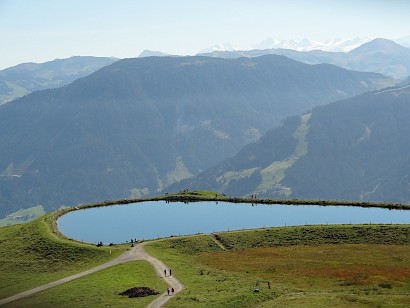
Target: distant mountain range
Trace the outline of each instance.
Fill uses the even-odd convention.
[[[410,48],[410,35],[408,36],[406,36],[399,39],[395,40],[395,42],[405,47]]]
[[[79,56],[65,59],[59,59],[43,63],[26,63],[5,69],[0,71],[0,105],[19,97],[23,96],[34,91],[59,87],[67,84],[77,79],[90,74],[101,68],[118,60],[114,58]]]
[[[229,43],[217,44],[209,48],[204,49],[199,52],[199,54],[208,53],[216,51],[246,51],[253,50],[276,49],[290,49],[298,51],[304,51],[319,50],[333,52],[348,52],[371,40],[370,38],[362,38],[358,37],[351,39],[338,39],[323,41],[319,41],[307,39],[297,40],[278,40],[273,38],[269,38],[257,44],[248,46],[246,48],[236,47]]]
[[[146,50],[145,50],[137,57],[141,58],[148,57],[163,57],[174,56],[172,55],[158,51]]]
[[[338,38],[331,40],[320,41],[316,40],[306,39],[296,40],[292,39],[286,40],[280,40],[272,38],[269,38],[254,45],[242,46],[235,46],[230,43],[217,44],[208,48],[203,49],[197,54],[210,53],[216,51],[246,51],[253,50],[276,49],[290,49],[298,51],[307,51],[318,50],[332,52],[348,52],[374,39],[365,37],[364,37],[358,37],[354,38]],[[410,47],[410,36],[406,36],[398,39],[390,40],[405,47]]]
[[[402,79],[410,75],[410,49],[402,46],[392,41],[384,39],[375,39],[347,52],[328,52],[319,50],[305,51],[297,51],[293,49],[271,49],[238,51],[216,51],[200,55],[205,56],[226,58],[253,57],[269,54],[283,55],[300,62],[311,64],[326,63],[332,64],[352,70],[381,73],[395,78]]]
[[[38,91],[0,106],[0,216],[39,204],[50,210],[66,205],[155,194],[166,186],[194,175],[237,153],[245,144],[256,141],[266,131],[276,126],[287,116],[299,114],[316,106],[394,84],[394,80],[379,74],[353,72],[329,64],[311,65],[303,64],[282,56],[270,55],[254,58],[226,59],[203,57],[152,57],[120,60],[70,84],[56,89]]]
[[[235,196],[247,196],[256,194],[260,197],[322,199],[389,201],[410,203],[410,144],[407,139],[410,134],[410,122],[406,119],[410,113],[410,84],[401,87],[372,92],[324,106],[317,107],[310,113],[287,119],[282,126],[268,132],[258,141],[245,146],[238,154],[188,180],[177,183],[167,189],[171,191],[179,190],[183,188],[196,189],[208,189]]]
[[[229,44],[215,46],[215,48],[203,50],[211,52],[202,55],[213,57],[231,58],[244,57],[254,57],[269,54],[283,55],[295,60],[309,64],[327,63],[353,70],[381,73],[395,78],[402,79],[410,75],[409,62],[409,49],[395,44],[391,41],[379,39],[370,42],[365,38],[346,39],[340,39],[324,42],[306,40],[298,41],[293,40],[281,41],[269,39],[254,46],[248,50],[238,50]],[[0,71],[0,105],[38,90],[60,87],[80,78],[88,75],[97,70],[118,60],[114,58],[78,56],[65,59],[59,59],[42,63],[25,63],[9,68]],[[172,55],[158,51],[144,50],[138,57],[175,57],[178,55]],[[405,37],[396,41],[405,46],[410,46],[410,37]],[[349,52],[325,52],[330,50],[351,51]],[[363,47],[352,49],[364,43]]]

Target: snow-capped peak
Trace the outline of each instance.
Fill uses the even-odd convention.
[[[276,40],[272,38],[265,40],[258,44],[254,45],[254,49],[279,49],[277,48],[291,49],[299,51],[306,51],[315,50],[347,52],[371,40],[370,38],[337,39],[324,41],[318,41],[306,39],[298,40]]]
[[[351,39],[343,39],[339,38],[331,40],[319,41],[307,39],[297,40],[292,39],[288,40],[277,40],[273,38],[269,38],[257,44],[244,47],[236,47],[229,43],[218,44],[200,51],[200,53],[207,53],[215,51],[236,51],[240,50],[242,51],[255,49],[259,50],[270,49],[277,49],[281,48],[286,49],[291,49],[299,51],[304,51],[319,50],[335,52],[347,52],[352,50],[371,40],[371,38],[356,37]]]
[[[229,43],[220,43],[222,44],[217,44],[211,47],[204,49],[199,52],[200,54],[203,53],[208,53],[216,51],[229,51],[242,50],[241,48],[237,48],[233,46]]]

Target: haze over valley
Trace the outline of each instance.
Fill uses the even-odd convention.
[[[23,64],[0,71],[3,103],[0,109],[0,141],[2,145],[0,158],[0,213],[4,217],[20,209],[42,206],[47,211],[63,206],[107,200],[152,196],[161,193],[186,189],[207,189],[234,196],[258,195],[262,197],[332,199],[405,202],[409,199],[406,183],[406,143],[387,144],[374,130],[388,131],[402,140],[406,138],[407,122],[396,117],[407,113],[404,106],[394,102],[399,98],[406,99],[410,61],[410,49],[389,40],[380,38],[368,41],[350,51],[334,52],[317,50],[301,51],[280,48],[242,51],[216,51],[196,56],[171,56],[164,53],[146,51],[137,58],[123,59],[79,56],[36,64]],[[323,106],[337,101],[341,111],[318,117],[319,112],[333,109]],[[336,119],[344,113],[357,122]],[[341,140],[351,135],[352,139],[342,146]],[[383,98],[383,103],[376,104],[373,98]],[[339,155],[322,157],[327,151]],[[383,114],[383,118],[370,118],[377,114]],[[386,104],[396,107],[384,110]],[[374,167],[382,162],[383,169]],[[369,161],[370,152],[375,158]]]
[[[0,76],[0,218],[22,209],[42,206],[47,212],[60,207],[111,199],[137,198],[186,189],[208,189],[234,196],[260,195],[265,197],[335,199],[408,202],[406,175],[406,142],[393,141],[406,139],[407,121],[397,119],[405,113],[410,71],[410,39],[405,26],[407,19],[404,2],[388,8],[381,4],[336,3],[331,9],[327,4],[308,6],[278,6],[274,2],[256,8],[248,3],[235,4],[237,9],[229,18],[223,8],[233,7],[231,1],[225,1],[216,12],[211,3],[202,5],[203,13],[212,12],[213,22],[204,21],[188,2],[184,9],[193,13],[187,17],[183,11],[170,9],[171,17],[158,10],[158,15],[150,19],[145,14],[136,20],[133,15],[151,11],[151,5],[120,4],[112,7],[111,15],[99,8],[100,16],[122,16],[115,28],[93,15],[85,15],[90,4],[84,4],[84,11],[65,5],[67,15],[76,16],[76,25],[62,15],[61,20],[72,25],[70,33],[63,22],[56,24],[54,34],[37,6],[31,8],[39,14],[31,29],[16,26],[14,33],[10,27],[16,22],[8,17],[19,8],[18,4],[8,4],[5,9],[3,38],[10,47],[2,59]],[[50,3],[48,9],[58,15],[59,5]],[[165,28],[158,25],[168,25],[175,31],[164,37]],[[253,12],[257,17],[254,23],[243,23]],[[22,47],[21,37],[31,49]],[[90,26],[90,31],[84,31],[82,25]],[[343,16],[351,16],[347,25]],[[153,34],[148,37],[142,28]],[[37,37],[42,46],[32,40]],[[183,36],[184,44],[177,43]],[[395,11],[393,20],[389,11]],[[232,26],[225,26],[228,19]]]
[[[0,110],[0,142],[6,146],[1,148],[1,199],[4,215],[19,209],[41,204],[49,211],[59,205],[95,202],[99,200],[130,198],[157,194],[169,185],[194,175],[233,155],[249,142],[253,142],[288,116],[297,115],[318,106],[373,90],[395,85],[396,79],[379,74],[350,71],[328,64],[307,65],[282,56],[268,55],[254,58],[225,59],[205,57],[154,57],[120,60],[70,84],[61,88],[39,91],[3,105]],[[25,121],[14,121],[23,117]]]
[[[88,0],[56,1],[0,0],[0,306],[18,307],[409,307],[410,293],[410,2],[406,0],[282,1],[217,0],[141,1]]]

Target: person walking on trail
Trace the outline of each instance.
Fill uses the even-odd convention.
[[[167,293],[169,297],[170,294],[170,290],[171,289],[167,288]]]
[[[170,268],[169,271],[169,276],[172,276],[172,272]]]
[[[171,292],[174,293],[174,288],[172,286]]]
[[[164,275],[166,278],[167,273],[166,275],[167,271],[166,268],[165,270],[164,268]]]

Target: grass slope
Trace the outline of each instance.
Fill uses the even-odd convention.
[[[272,228],[237,232],[219,233],[212,236],[206,235],[176,238],[153,242],[146,247],[148,252],[163,260],[186,286],[186,290],[169,302],[169,307],[236,307],[309,306],[313,307],[328,306],[331,302],[337,306],[365,305],[380,306],[386,305],[405,306],[410,303],[410,226],[364,226],[310,226],[286,228]],[[261,292],[252,292],[257,283]],[[268,280],[272,288],[268,289]],[[220,245],[226,248],[225,252]]]
[[[155,290],[161,293],[167,288],[167,284],[158,278],[151,265],[145,261],[134,261],[112,267],[81,278],[59,286],[52,288],[23,299],[10,303],[7,307],[94,307],[144,307],[158,296],[150,296],[142,298],[133,298],[131,299],[126,296],[120,296],[119,293],[136,286],[145,286]]]
[[[319,225],[317,226],[305,226],[281,228],[274,228],[258,229],[247,232],[232,232],[218,233],[217,236],[220,242],[229,250],[239,250],[262,247],[271,247],[301,245],[312,245],[314,246],[326,244],[385,244],[410,245],[410,227],[407,225],[337,225],[333,226],[329,225]]]
[[[308,145],[305,137],[308,132],[309,128],[308,122],[311,116],[311,113],[301,116],[301,122],[294,133],[293,136],[297,141],[296,147],[293,153],[287,158],[281,161],[275,161],[265,168],[260,172],[262,179],[261,184],[256,188],[256,192],[265,192],[270,189],[273,185],[282,181],[285,176],[285,171],[290,167],[298,160],[302,157],[307,154],[308,149]]]
[[[33,207],[25,209],[21,209],[18,211],[9,215],[3,219],[0,220],[0,227],[28,222],[33,220],[44,215],[45,213],[43,206],[39,205]]]
[[[177,295],[167,303],[167,307],[248,307],[254,305],[258,302],[264,302],[275,297],[264,290],[260,293],[256,295],[252,293],[252,287],[256,281],[251,277],[207,266],[198,261],[196,258],[202,252],[207,253],[221,251],[221,248],[212,240],[210,236],[195,236],[155,242],[146,246],[146,250],[151,254],[161,259],[172,269],[172,273],[185,285],[186,289]]]
[[[344,226],[309,226],[260,229],[256,230],[174,238],[152,242],[147,247],[147,251],[163,260],[187,288],[172,299],[168,306],[188,307],[197,306],[231,307],[287,305],[326,306],[332,300],[338,305],[383,305],[408,306],[410,302],[410,225],[362,225]],[[105,262],[126,250],[126,246],[98,247],[63,239],[55,228],[54,219],[70,209],[66,209],[42,217],[26,224],[0,227],[0,298],[4,298],[32,288],[79,272]],[[130,286],[147,285],[161,292],[165,286],[145,262],[131,262],[104,270],[10,304],[14,306],[84,306],[125,306],[129,305],[143,306],[152,299],[129,301],[116,295]],[[178,195],[169,195],[169,200],[217,199],[234,202],[242,201],[206,191],[195,191]],[[257,281],[261,292],[252,292]],[[267,281],[271,281],[271,289],[267,289]],[[106,205],[113,202],[105,202],[100,205]],[[94,204],[83,207],[99,206]]]
[[[0,270],[1,274],[0,285],[0,298],[4,298],[38,286],[82,271],[93,267],[99,264],[104,263],[118,255],[126,249],[123,247],[97,247],[90,245],[57,238],[52,232],[50,222],[51,218],[51,214],[49,214],[26,224],[10,226],[0,228]]]

